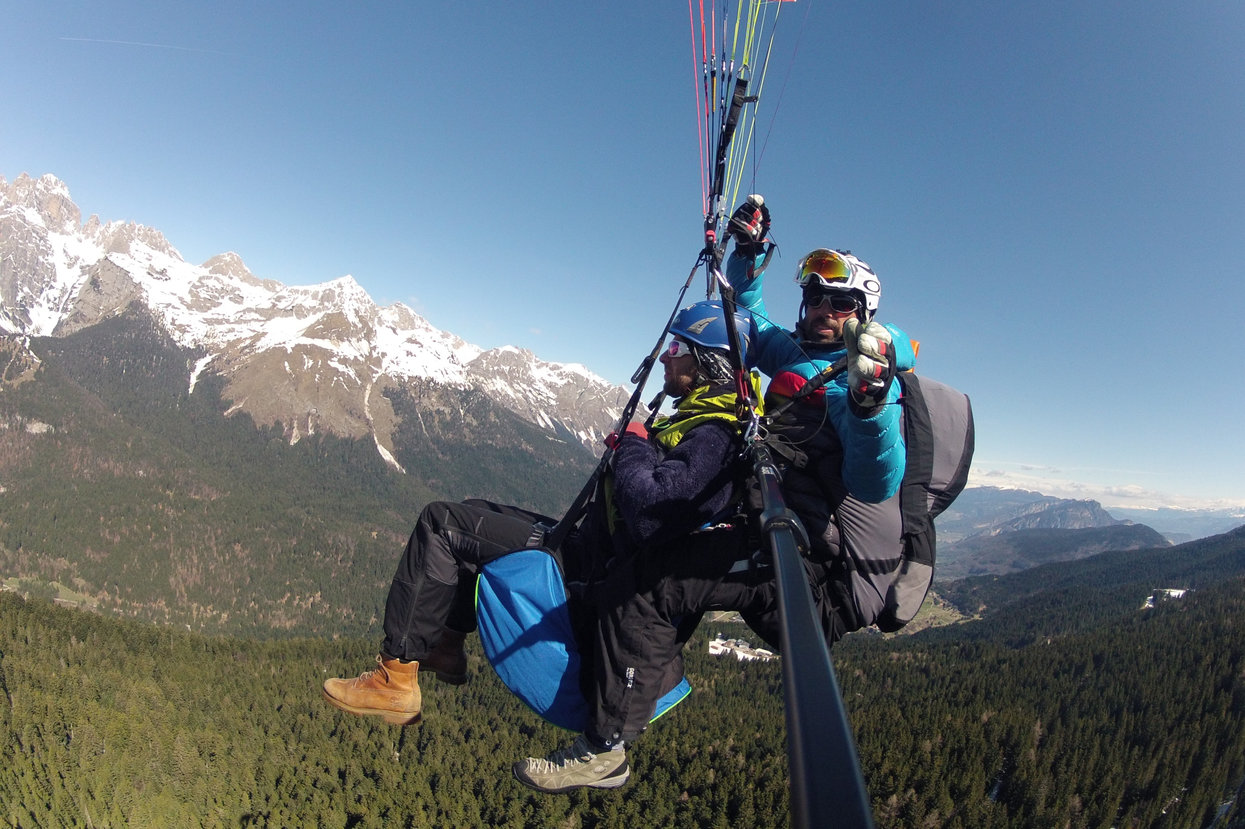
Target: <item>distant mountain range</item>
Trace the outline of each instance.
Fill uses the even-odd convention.
[[[1245,516],[1233,511],[1126,511],[1130,518],[1119,518],[1095,501],[1062,499],[1031,491],[974,486],[965,490],[938,520],[937,578],[942,581],[977,574],[1000,574],[1024,570],[1044,563],[1073,560],[1109,550],[1132,550],[1159,547],[1224,532],[1245,524]],[[1132,519],[1133,514],[1155,522],[1159,526]]]
[[[233,412],[246,412],[259,424],[279,423],[290,443],[317,432],[370,439],[387,462],[397,468],[395,434],[398,420],[388,393],[435,385],[453,397],[478,392],[545,431],[551,440],[572,441],[594,449],[615,422],[630,393],[578,365],[544,362],[528,351],[510,346],[486,351],[438,329],[400,303],[381,309],[350,276],[310,287],[292,287],[254,276],[235,253],[222,253],[199,265],[187,263],[158,230],[132,223],[104,222],[92,215],[84,224],[65,184],[50,174],[36,179],[23,174],[10,183],[0,177],[0,331],[23,338],[43,336],[65,337],[138,307],[153,317],[168,336],[191,355],[182,380],[192,393],[202,378],[215,375],[224,380],[223,394]]]
[[[1043,529],[1026,529],[1000,533],[996,535],[970,537],[940,551],[936,572],[939,581],[974,575],[995,575],[1020,571],[1044,564],[1070,561],[1107,551],[1134,550],[1169,547],[1169,542],[1155,530],[1144,525],[1122,524],[1106,527]]]
[[[547,363],[518,348],[481,349],[432,326],[401,304],[379,309],[350,277],[311,287],[289,287],[257,278],[232,253],[190,266],[156,229],[90,218],[84,223],[60,180],[23,176],[0,185],[0,577],[24,592],[44,592],[66,603],[211,631],[282,630],[329,633],[369,630],[419,507],[435,498],[487,497],[560,516],[595,464],[599,445],[630,394],[576,365]]]
[[[984,618],[980,636],[1011,638],[1016,642],[1078,630],[1091,630],[1105,619],[1137,611],[1156,590],[1171,588],[1181,590],[1205,590],[1235,582],[1238,586],[1245,575],[1245,526],[1234,530],[1178,545],[1106,551],[1074,562],[1053,562],[1002,575],[980,575],[942,584],[938,587],[939,597],[967,615]],[[964,636],[963,630],[948,635]]]

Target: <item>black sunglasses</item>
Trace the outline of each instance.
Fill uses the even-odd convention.
[[[814,309],[819,308],[823,303],[828,302],[832,311],[838,313],[854,313],[860,308],[859,300],[850,294],[842,292],[828,292],[806,296],[807,307]]]

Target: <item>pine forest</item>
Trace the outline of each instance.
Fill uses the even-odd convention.
[[[511,779],[510,763],[560,747],[571,735],[541,721],[501,686],[470,639],[471,682],[460,689],[425,680],[425,723],[403,729],[343,714],[319,700],[319,685],[326,676],[354,675],[374,659],[374,640],[264,640],[204,636],[139,622],[111,619],[9,594],[0,595],[0,726],[7,734],[0,763],[0,821],[9,826],[320,826],[787,827],[788,783],[779,663],[744,663],[707,655],[707,639],[721,630],[706,623],[687,649],[691,697],[652,726],[632,750],[633,780],[619,792],[540,796]],[[1245,825],[1232,799],[1245,774],[1245,586],[1240,578],[1104,626],[1017,646],[991,638],[859,636],[836,646],[835,663],[879,827],[1196,827]]]

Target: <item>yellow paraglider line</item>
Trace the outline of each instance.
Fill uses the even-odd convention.
[[[697,93],[698,144],[701,161],[701,185],[706,227],[719,234],[725,221],[726,205],[736,202],[745,177],[749,156],[756,137],[756,113],[772,56],[781,3],[774,0],[735,0],[733,5],[723,0],[720,10],[713,2],[706,10],[704,0],[689,0],[689,25]],[[748,90],[743,102],[732,115],[736,91]]]
[[[743,160],[754,145],[754,138],[757,121],[756,104],[754,103],[745,116],[746,123],[745,134],[735,157],[729,166],[735,171],[732,185],[727,190],[727,203],[732,204],[737,203],[746,165]],[[773,24],[770,28],[764,56],[759,73],[754,74],[753,96],[758,102],[763,93],[777,30],[776,26],[782,3],[772,3],[779,10],[774,13]],[[749,29],[750,50],[759,46],[759,40],[753,42],[752,37],[757,37],[762,33],[754,23]],[[749,52],[749,58],[753,65],[759,56],[759,49]],[[753,171],[755,176],[755,167],[758,159],[754,156],[753,163]]]

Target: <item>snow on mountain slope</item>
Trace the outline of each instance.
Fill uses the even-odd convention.
[[[199,265],[188,264],[159,231],[132,223],[102,222],[94,215],[84,224],[65,184],[50,174],[35,179],[23,174],[11,183],[0,177],[0,332],[25,336],[65,336],[121,312],[136,301],[147,307],[179,344],[202,354],[186,373],[190,389],[207,372],[226,378],[226,396],[260,423],[283,422],[292,441],[319,428],[350,436],[373,435],[380,452],[389,458],[395,416],[381,390],[415,380],[479,390],[523,418],[592,446],[611,428],[629,393],[578,365],[547,363],[526,350],[508,347],[486,351],[432,325],[403,304],[380,308],[351,276],[312,286],[289,286],[254,276],[235,253],[220,254]]]

